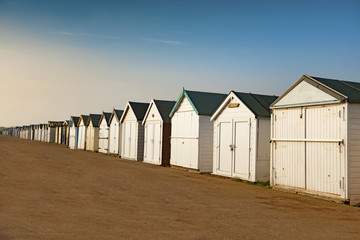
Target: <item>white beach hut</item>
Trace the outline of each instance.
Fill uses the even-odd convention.
[[[144,147],[144,128],[142,122],[146,112],[149,105],[148,103],[128,102],[125,109],[123,114],[120,120],[122,133],[121,132],[122,143],[121,152],[120,156],[125,159],[139,161],[143,161]]]
[[[296,190],[343,200],[350,200],[351,204],[360,204],[360,83],[314,77],[304,75],[271,105],[272,113],[271,142],[271,184],[276,187],[297,189]]]
[[[149,163],[160,165],[170,165],[170,147],[171,125],[171,120],[169,116],[170,113],[175,104],[175,101],[153,100],[152,99],[143,120],[144,130],[144,157],[143,161]]]
[[[96,151],[97,153],[99,146],[99,123],[102,115],[100,114],[90,114],[88,119],[86,133],[86,150],[89,151]]]
[[[183,89],[183,90],[174,107],[170,114],[171,120],[171,153],[170,164],[177,166],[198,170],[201,172],[212,172],[213,166],[213,123],[209,121],[211,116],[226,97],[226,94],[204,92],[190,91]]]
[[[123,112],[123,110],[121,110],[113,109],[113,111],[109,121],[109,154],[113,154],[120,155],[121,143],[121,127],[120,120],[122,116]]]
[[[261,181],[269,181],[270,175],[270,149],[269,145],[270,137],[270,104],[276,100],[276,96],[237,92],[232,91],[212,116],[210,120],[214,122],[214,145],[213,168],[213,174],[231,177],[236,177],[245,180],[254,182]]]
[[[48,127],[47,142],[55,143],[55,137],[56,127],[58,123],[59,122],[52,121],[48,121]]]
[[[108,153],[109,145],[109,128],[110,118],[112,113],[110,111],[109,113],[103,112],[103,113],[100,120],[99,129],[99,144],[98,151],[102,153]]]
[[[77,145],[77,149],[81,150],[85,150],[86,142],[86,134],[87,124],[89,116],[87,115],[80,115],[80,119],[79,119],[77,127],[78,127],[78,136]]]
[[[71,116],[70,118],[69,127],[70,125],[69,138],[69,148],[72,149],[77,149],[78,133],[78,124],[80,117],[75,116]]]

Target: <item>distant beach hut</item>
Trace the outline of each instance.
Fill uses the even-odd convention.
[[[201,172],[212,172],[213,168],[213,123],[209,121],[211,116],[222,102],[226,98],[227,94],[205,92],[191,91],[183,89],[170,115],[171,119],[171,153],[170,164],[176,166],[197,170]]]
[[[122,139],[121,156],[122,158],[130,160],[141,161],[143,160],[144,148],[144,127],[142,124],[143,119],[150,103],[128,102],[124,110],[124,112],[120,120],[122,125],[121,127],[122,131],[121,135]]]
[[[121,127],[120,120],[122,116],[123,112],[123,110],[113,109],[113,111],[109,121],[110,121],[109,126],[109,154],[114,154],[118,155],[120,154],[121,144]]]
[[[71,116],[70,119],[69,124],[70,128],[69,133],[69,148],[72,149],[77,149],[78,135],[78,124],[80,117],[75,116]]]
[[[48,121],[48,137],[47,142],[54,143],[55,143],[56,133],[56,127],[58,124],[58,122],[54,121]]]
[[[175,104],[175,101],[153,100],[152,99],[143,120],[144,130],[144,157],[143,161],[149,163],[160,165],[170,165],[170,147],[171,125],[171,120],[169,115]]]
[[[81,150],[85,150],[86,142],[87,125],[89,116],[87,115],[80,115],[80,117],[77,127],[78,125],[78,144],[77,149]]]
[[[110,118],[112,113],[110,112],[103,112],[103,113],[100,120],[99,129],[99,146],[98,151],[102,153],[108,153],[109,145],[109,126]]]
[[[88,123],[87,121],[86,140],[86,150],[89,151],[98,151],[99,143],[99,125],[100,119],[102,115],[100,114],[89,114]]]

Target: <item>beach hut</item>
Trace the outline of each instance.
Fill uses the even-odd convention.
[[[70,121],[66,120],[62,122],[61,123],[61,139],[60,143],[64,145],[67,145],[68,140],[69,136],[69,122]]]
[[[120,120],[122,133],[121,134],[122,142],[121,152],[120,156],[125,159],[139,161],[143,161],[144,147],[144,128],[142,124],[143,119],[150,103],[128,102],[125,109],[123,114]]]
[[[86,137],[86,146],[85,146],[87,151],[96,151],[97,153],[99,146],[99,125],[100,119],[102,115],[100,114],[90,114],[88,120],[87,124]]]
[[[213,167],[213,123],[209,121],[211,116],[222,102],[226,98],[227,94],[205,92],[191,91],[183,89],[170,115],[171,119],[171,153],[170,164],[173,165],[196,170],[203,172],[212,172]]]
[[[69,148],[72,149],[77,149],[78,133],[78,124],[80,117],[75,116],[71,116],[70,119],[69,124],[70,128],[69,133]]]
[[[152,100],[148,108],[142,123],[144,126],[144,157],[143,161],[149,163],[160,165],[170,165],[170,147],[171,125],[171,120],[169,116],[170,113],[175,104],[175,101]]]
[[[110,111],[109,113],[103,112],[103,113],[100,120],[99,129],[99,144],[98,151],[102,153],[108,153],[109,145],[109,128],[110,118],[112,113]]]
[[[39,141],[39,124],[35,124],[37,125],[34,125],[34,140]]]
[[[52,121],[48,121],[48,127],[47,142],[55,143],[55,136],[56,138],[55,134],[57,123],[58,122]]]
[[[35,132],[35,125],[31,124],[33,125],[28,126],[30,127],[30,140],[34,140]]]
[[[110,121],[109,126],[109,154],[114,154],[118,155],[120,154],[121,144],[121,127],[120,120],[122,116],[123,112],[123,110],[121,110],[113,109],[113,111],[109,121]]]
[[[213,147],[213,174],[237,178],[248,181],[255,182],[261,181],[262,182],[269,181],[270,175],[270,149],[269,145],[270,137],[270,104],[276,100],[276,96],[237,92],[231,91],[223,102],[214,113],[211,118],[214,124]]]
[[[80,119],[79,119],[77,127],[78,127],[78,136],[77,145],[77,149],[81,150],[85,150],[86,142],[86,133],[88,120],[89,116],[87,115],[80,115]]]
[[[41,132],[40,141],[42,141],[42,143],[45,139],[45,124],[40,124],[40,128]]]
[[[272,112],[271,141],[271,185],[282,188],[289,188],[301,192],[306,192],[346,201],[350,200],[351,204],[360,204],[360,82],[354,82],[322,78],[303,75],[271,105]]]

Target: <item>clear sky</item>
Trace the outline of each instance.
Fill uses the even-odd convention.
[[[151,98],[176,100],[183,89],[227,93],[231,90],[247,92],[279,95],[304,74],[355,81],[360,81],[360,0],[324,1],[277,1],[183,0],[179,1],[169,0],[86,1],[48,0],[0,0],[0,126],[6,126],[45,123],[49,120],[66,120],[71,115],[76,115],[111,111],[113,107],[123,109],[128,100],[149,102]]]

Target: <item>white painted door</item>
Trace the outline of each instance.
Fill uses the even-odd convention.
[[[75,143],[76,139],[75,141],[76,135],[76,128],[72,127],[70,129],[69,144],[69,148],[71,149],[75,149]]]
[[[234,134],[235,134],[234,149],[234,173],[238,175],[245,177],[243,178],[247,178],[249,177],[250,169],[249,170],[250,162],[250,125],[248,121],[244,121],[242,122],[235,122],[234,127],[235,125],[235,129]]]
[[[113,154],[117,154],[118,152],[115,150],[119,148],[116,147],[116,145],[118,142],[118,140],[116,136],[116,132],[118,131],[118,123],[114,122],[116,123],[112,123],[112,125],[110,127],[109,145],[109,152]]]
[[[147,162],[153,162],[154,160],[154,123],[147,123],[145,127],[145,158]]]
[[[341,192],[341,151],[342,153],[341,145],[337,142],[327,142],[306,142],[306,188],[312,190],[339,195]],[[341,127],[343,119],[341,107],[332,106],[328,107],[324,107],[306,108],[306,138],[309,139],[342,139],[342,127]]]
[[[124,157],[126,158],[135,159],[136,149],[136,127],[136,123],[134,122],[128,122],[124,124]]]
[[[233,149],[232,140],[232,126],[231,122],[223,122],[219,124],[219,133],[218,146],[219,150],[218,163],[218,170],[219,170],[228,174],[229,175],[231,175],[232,150]]]
[[[302,108],[290,108],[285,110],[275,110],[273,117],[273,139],[278,139],[281,141],[275,141],[273,145],[274,157],[274,168],[275,168],[273,180],[275,184],[303,188],[305,188],[305,143],[300,141],[288,141],[294,139],[305,139],[305,123]]]
[[[150,123],[147,123],[145,127],[145,161],[156,164],[161,164],[160,158],[161,146],[161,124],[158,122],[154,122]]]

